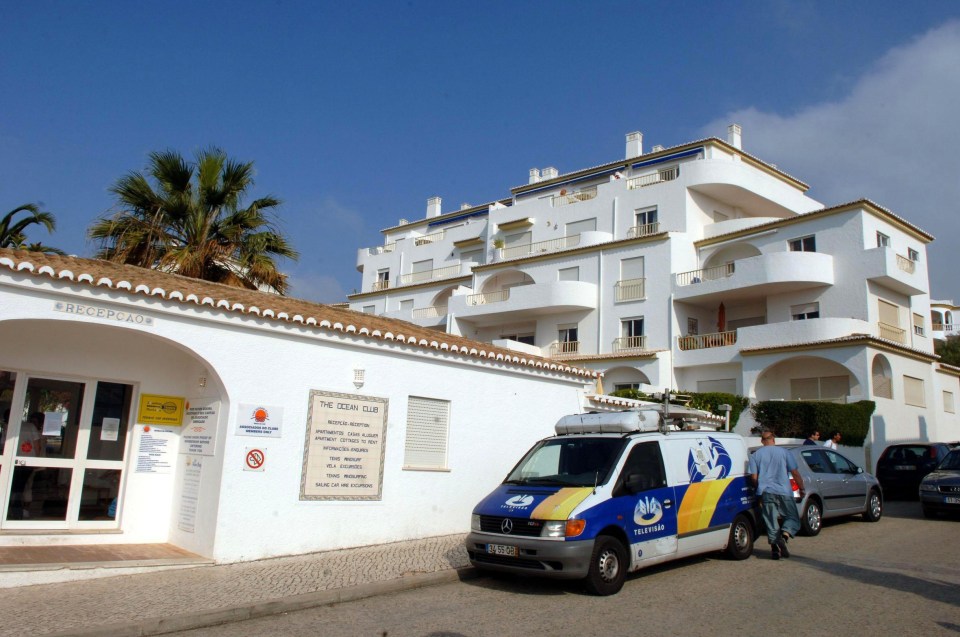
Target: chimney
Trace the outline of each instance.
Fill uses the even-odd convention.
[[[541,176],[539,168],[531,168],[529,172],[529,179],[528,184],[532,184],[537,183],[541,180]]]
[[[542,180],[547,180],[556,178],[558,175],[558,169],[554,167],[547,167],[542,170]]]
[[[742,141],[741,136],[742,130],[740,125],[734,123],[728,126],[728,138],[727,140],[730,145],[738,149],[742,149]]]
[[[660,145],[656,145],[652,147],[652,152],[656,153],[664,150],[664,146]]]
[[[441,204],[442,200],[439,196],[435,196],[427,199],[427,205],[426,218],[436,217],[441,215]]]
[[[639,130],[626,134],[626,158],[628,159],[642,155],[642,145],[643,135]]]

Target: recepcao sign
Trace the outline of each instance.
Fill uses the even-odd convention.
[[[300,500],[380,500],[382,496],[382,482],[388,401],[384,398],[311,390],[309,398],[305,447]]]
[[[150,394],[141,394],[139,404],[137,419],[138,424],[147,425],[182,426],[184,412],[185,398]]]

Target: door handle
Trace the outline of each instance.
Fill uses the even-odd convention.
[[[668,499],[664,499],[663,504],[663,508],[671,508],[672,504],[672,501]]]
[[[19,459],[15,459],[14,463],[16,467],[17,466],[24,466],[28,465],[26,460]]]

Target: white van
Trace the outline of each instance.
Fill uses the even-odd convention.
[[[747,476],[748,455],[744,439],[738,434],[707,430],[688,430],[699,411],[670,407],[667,417],[659,406],[612,413],[579,414],[562,418],[555,427],[556,435],[537,442],[496,489],[474,508],[466,547],[472,564],[480,569],[584,580],[589,592],[606,596],[621,590],[626,573],[666,561],[706,552],[725,550],[732,559],[745,559],[751,554],[757,527],[753,491]]]

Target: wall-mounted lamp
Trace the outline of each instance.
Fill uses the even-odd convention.
[[[353,371],[354,378],[353,379],[353,383],[358,390],[364,385],[365,379],[365,370],[356,368]]]
[[[205,388],[207,384],[207,380],[206,376],[200,376],[198,379],[198,387],[201,388]]]

